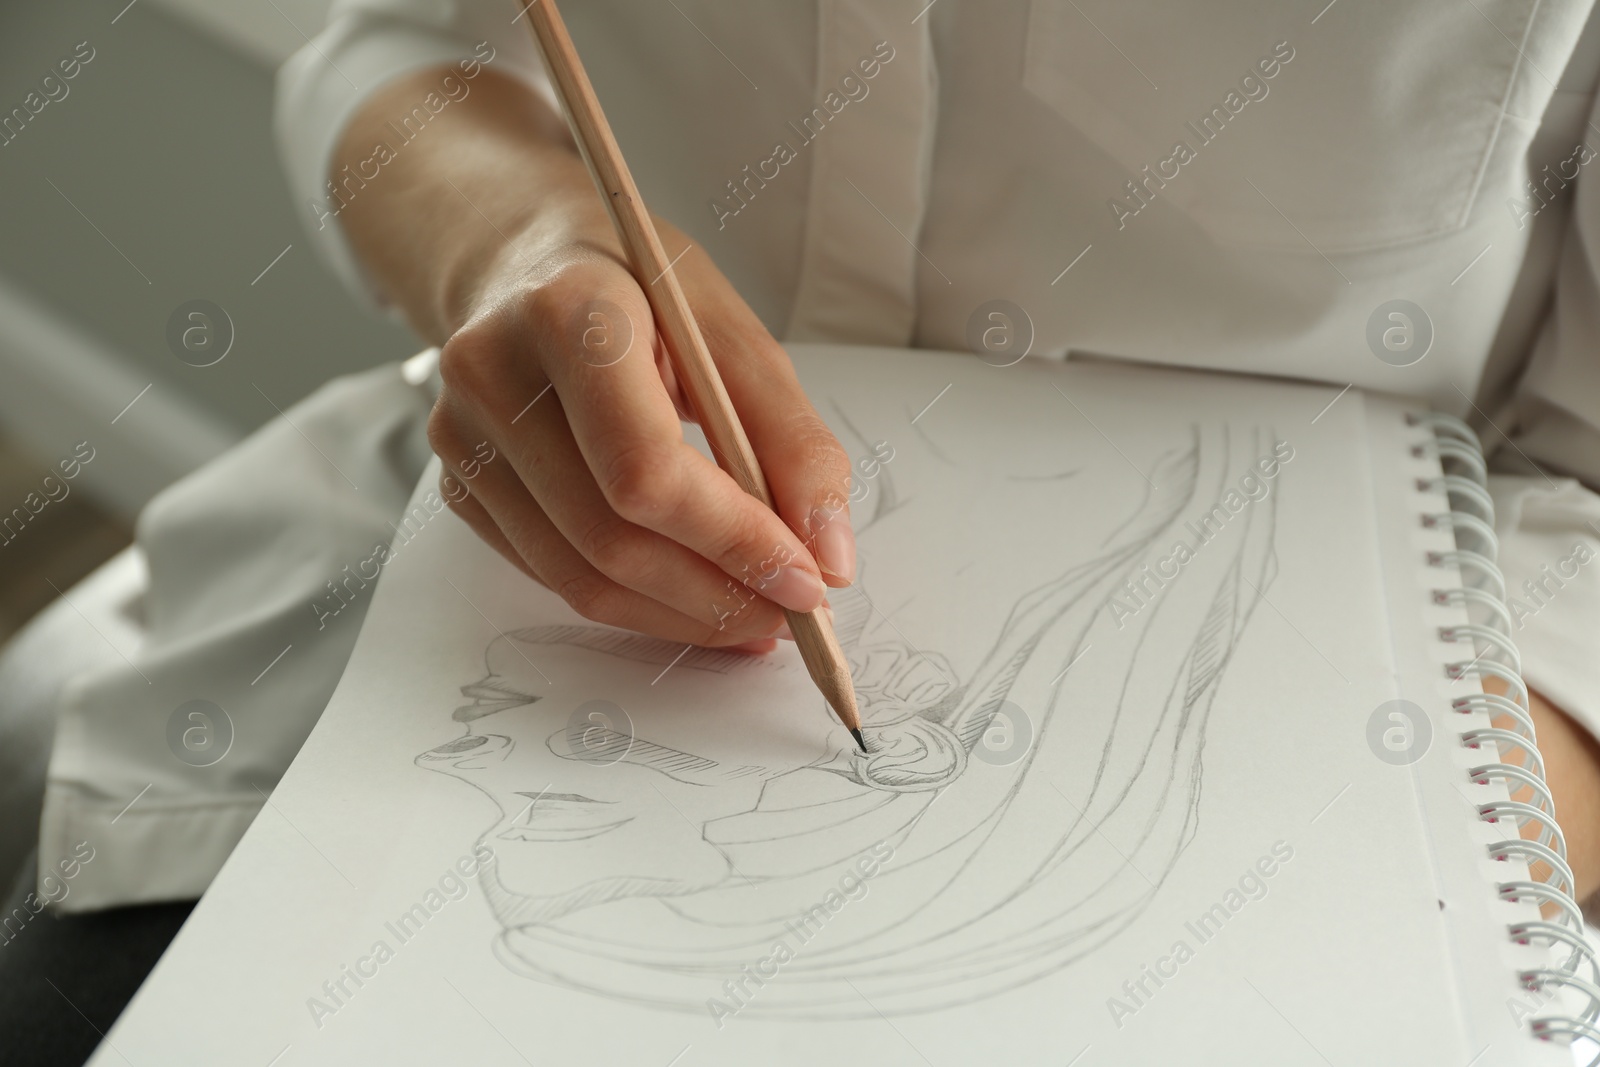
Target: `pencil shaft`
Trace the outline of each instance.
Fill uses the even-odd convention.
[[[620,236],[631,267],[648,300],[678,379],[718,462],[744,491],[773,508],[770,490],[674,272],[674,259],[667,256],[553,0],[536,0],[525,13],[577,143]],[[826,615],[821,611],[784,613],[810,675],[846,727],[858,731],[860,722],[846,659]]]
[[[746,492],[772,507],[771,495],[753,451],[713,362],[672,266],[673,262],[661,242],[553,1],[540,0],[527,10],[529,21],[582,154],[608,208],[634,272],[647,297],[685,393],[720,464]]]

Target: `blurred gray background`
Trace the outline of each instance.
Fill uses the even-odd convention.
[[[132,517],[150,496],[334,376],[410,355],[421,346],[402,325],[359,307],[314,256],[275,155],[271,124],[275,68],[323,26],[329,0],[60,0],[0,6],[0,116],[8,115],[84,41],[95,51],[62,98],[45,106],[14,139],[0,147],[0,515],[9,514],[81,440],[96,451],[64,501],[49,504],[15,540],[0,546],[0,639],[51,597],[129,541]],[[166,323],[177,307],[198,298],[224,308],[236,335],[228,356],[210,367],[191,367],[169,349]]]

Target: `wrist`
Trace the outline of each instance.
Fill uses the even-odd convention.
[[[523,287],[555,267],[566,253],[581,247],[611,249],[620,257],[610,220],[581,159],[570,155],[565,159],[552,160],[530,181],[527,176],[505,179],[506,183],[539,190],[519,207],[498,212],[474,205],[473,216],[478,224],[464,227],[462,239],[443,257],[435,297],[436,317],[450,335],[462,326],[478,309],[507,289]]]

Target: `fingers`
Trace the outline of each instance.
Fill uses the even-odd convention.
[[[733,480],[683,440],[681,423],[645,341],[654,336],[648,305],[641,292],[618,285],[593,297],[593,302],[628,320],[613,327],[631,334],[637,350],[608,362],[590,360],[580,331],[548,327],[564,318],[546,296],[529,302],[527,330],[540,339],[540,364],[553,384],[583,466],[587,468],[610,510],[627,522],[683,546],[783,608],[811,612],[823,603],[826,588],[819,569],[800,535],[761,502],[743,492]],[[560,506],[554,506],[550,516],[567,529]],[[518,472],[529,473],[534,455],[530,454]]]
[[[472,493],[451,506],[491,545],[561,597],[580,614],[595,621],[674,640],[718,646],[757,642],[756,652],[766,650],[765,642],[783,623],[778,609],[735,583],[688,550],[653,532],[630,526],[609,511],[592,480],[588,479],[569,435],[563,444],[559,407],[552,403],[537,421],[530,414],[517,425],[528,426],[544,461],[535,466],[530,486],[506,458],[479,466],[468,483]],[[450,417],[437,415],[429,425],[436,449],[450,454],[453,435],[442,427]]]
[[[453,495],[452,483],[459,484],[457,475],[447,467],[441,474],[440,493],[454,512],[464,520],[479,538],[483,540],[530,578],[543,584],[541,580],[506,537],[487,510],[470,493]]]
[[[778,642],[776,638],[769,638],[761,640],[741,643],[736,645],[724,646],[731,650],[743,652],[750,654],[762,654],[771,652],[776,649]]]
[[[659,346],[646,296],[614,259],[578,248],[535,279],[506,287],[450,339],[440,363],[445,387],[428,429],[434,448],[449,464],[486,439],[505,457],[470,478],[472,497],[455,508],[486,541],[591,619],[675,639],[725,646],[750,642],[758,650],[783,623],[778,608],[810,612],[824,603],[827,584],[846,585],[856,570],[848,514],[849,460],[804,396],[786,356],[700,251],[691,251],[676,269],[686,270],[724,380],[772,488],[777,513],[741,490],[734,480],[684,441],[674,377]]]
[[[855,579],[856,545],[849,517],[850,459],[805,395],[786,353],[719,275],[709,280],[697,274],[692,280],[694,299],[701,330],[768,482],[778,515],[804,538],[829,586],[846,586]]]
[[[776,607],[739,585],[692,548],[625,518],[614,509],[584,464],[583,456],[558,403],[530,414],[527,426],[507,448],[523,484],[558,530],[590,564],[616,582],[699,619],[725,627],[730,611],[737,616],[740,629],[766,637],[783,621]]]

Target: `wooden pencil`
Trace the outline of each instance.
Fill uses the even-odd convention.
[[[524,12],[577,143],[620,236],[632,270],[648,300],[678,378],[719,463],[746,492],[772,507],[770,490],[656,232],[554,1],[535,0]],[[827,615],[820,609],[807,613],[785,611],[788,627],[813,680],[862,750],[866,750],[848,664]]]

